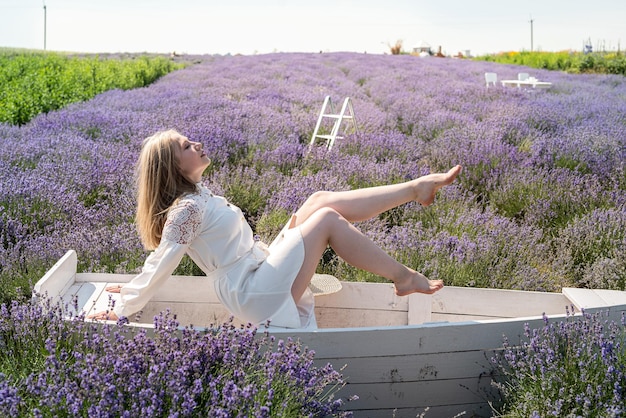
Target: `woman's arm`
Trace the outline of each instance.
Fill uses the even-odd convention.
[[[90,319],[99,319],[116,320],[123,316],[127,317],[139,311],[146,305],[156,292],[170,276],[179,264],[188,246],[164,240],[163,239],[158,248],[149,255],[145,262],[141,273],[135,277],[128,283],[121,287],[115,286],[105,288],[112,293],[121,293],[121,298],[110,310],[86,316]]]
[[[180,262],[187,249],[188,245],[163,240],[158,248],[149,255],[145,262],[141,273],[120,289],[121,301],[114,306],[113,310],[118,317],[124,316],[128,316],[141,310],[148,302],[162,285],[171,275]]]
[[[169,278],[180,262],[192,241],[196,238],[201,225],[201,212],[194,201],[186,201],[171,210],[163,230],[162,238],[160,244],[146,259],[141,273],[120,289],[113,287],[106,288],[108,291],[121,294],[121,299],[110,311],[102,312],[87,316],[91,319],[108,319],[115,320],[123,316],[128,316],[141,310],[155,294],[159,287]]]

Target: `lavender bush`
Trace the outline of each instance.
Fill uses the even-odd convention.
[[[319,367],[314,364],[314,353],[291,340],[277,340],[267,335],[259,335],[254,328],[237,328],[228,323],[203,332],[188,327],[181,330],[174,317],[167,312],[154,318],[154,335],[149,337],[145,331],[134,332],[127,327],[86,322],[82,316],[69,321],[62,319],[64,310],[60,305],[22,304],[15,303],[0,306],[0,415],[7,417],[33,416],[112,417],[186,417],[209,416],[213,417],[350,416],[343,408],[345,402],[334,396],[343,384],[342,376],[329,364]]]
[[[565,274],[573,278],[579,284],[584,287],[623,290],[626,285],[623,270],[626,264],[626,216],[623,211],[618,211],[614,209],[596,209],[591,212],[574,220],[563,229],[557,241],[561,250],[558,254],[566,270]]]
[[[335,53],[331,54],[274,54],[255,56],[195,57],[196,64],[169,74],[147,88],[103,93],[91,100],[40,116],[20,127],[0,123],[0,298],[7,302],[30,294],[30,287],[68,248],[78,250],[80,271],[136,272],[146,257],[134,229],[133,169],[142,139],[160,129],[173,128],[203,143],[214,161],[203,181],[215,191],[226,196],[243,209],[260,237],[269,241],[308,194],[319,189],[341,190],[396,182],[463,163],[465,171],[454,185],[442,191],[435,205],[427,209],[411,203],[358,226],[370,237],[411,266],[449,284],[556,291],[563,285],[625,289],[626,273],[624,230],[626,175],[626,78],[615,75],[569,74],[510,65],[451,59],[420,59],[416,57]],[[329,94],[336,104],[351,96],[359,130],[337,143],[331,152],[308,145],[323,99]],[[547,91],[484,87],[484,73],[488,71],[498,72],[498,78],[514,78],[521,70],[554,85]],[[350,268],[329,251],[319,269],[347,280],[381,280]],[[197,274],[191,262],[182,263],[178,273]]]
[[[505,339],[504,350],[493,360],[505,379],[498,384],[505,401],[500,413],[507,417],[582,416],[607,417],[620,417],[626,413],[626,323],[623,317],[620,323],[607,319],[605,312],[590,314],[584,312],[581,318],[569,314],[566,321],[552,322],[544,316],[545,326],[539,329],[526,329],[522,345],[512,344]]]

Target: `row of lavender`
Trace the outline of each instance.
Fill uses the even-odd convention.
[[[355,395],[346,399],[335,396],[345,383],[341,374],[330,365],[318,366],[314,364],[315,353],[297,341],[277,339],[252,327],[236,327],[231,323],[218,324],[210,331],[201,332],[189,327],[182,328],[169,311],[163,312],[154,317],[154,334],[150,335],[144,330],[115,325],[85,322],[84,313],[68,321],[61,319],[67,308],[49,302],[24,304],[14,301],[0,306],[0,415],[4,418],[38,417],[269,417],[348,417],[353,415],[345,409],[346,402],[358,399]]]
[[[149,87],[130,91],[109,91],[90,101],[39,117],[23,127],[0,125],[0,274],[6,296],[14,284],[24,289],[69,248],[78,250],[82,271],[137,271],[145,257],[134,228],[133,169],[142,139],[160,129],[173,128],[204,144],[215,162],[205,181],[215,192],[226,195],[244,210],[260,236],[269,240],[292,210],[316,189],[337,190],[395,182],[462,163],[465,170],[457,183],[440,194],[434,206],[407,205],[358,226],[396,257],[434,278],[443,278],[447,284],[555,291],[565,285],[624,289],[626,279],[626,80],[622,76],[572,75],[533,69],[532,76],[554,83],[551,91],[485,88],[483,73],[495,70],[501,78],[515,78],[520,67],[460,60],[337,53],[333,54],[275,54],[259,56],[201,57],[199,64],[170,74]],[[325,95],[337,102],[351,96],[359,131],[338,142],[330,153],[320,146],[307,154],[309,140]],[[367,274],[350,268],[329,253],[321,268],[347,280],[376,280]]]

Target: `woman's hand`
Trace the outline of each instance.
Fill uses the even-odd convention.
[[[112,320],[116,321],[119,319],[117,315],[112,311],[105,311],[93,314],[87,316],[88,319],[105,320]],[[120,285],[112,285],[105,288],[106,291],[112,293],[120,293],[122,286]]]
[[[111,285],[113,286],[108,286],[104,289],[107,291],[111,293],[120,293],[122,286],[120,285]]]
[[[116,321],[120,318],[112,311],[105,311],[97,313],[88,315],[86,319],[105,320],[109,320]]]

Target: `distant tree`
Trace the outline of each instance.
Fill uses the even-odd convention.
[[[397,40],[395,44],[396,45],[388,45],[390,49],[392,55],[400,55],[402,52],[402,40]]]

